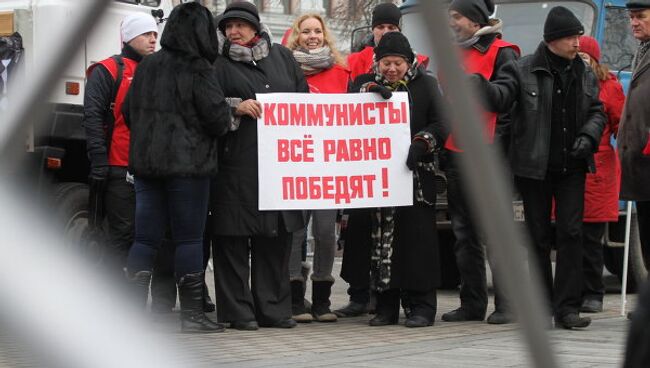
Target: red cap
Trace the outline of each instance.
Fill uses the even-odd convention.
[[[600,56],[601,52],[597,40],[592,37],[588,36],[581,36],[579,40],[580,44],[580,52],[583,52],[591,56],[595,61],[599,63]]]

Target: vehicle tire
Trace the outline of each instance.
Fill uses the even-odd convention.
[[[69,182],[57,184],[53,191],[53,202],[55,217],[58,222],[58,226],[62,231],[66,245],[72,252],[85,258],[94,263],[102,262],[103,248],[99,240],[95,236],[91,236],[88,225],[88,207],[89,189],[86,184]]]
[[[453,233],[449,228],[444,230],[438,230],[440,263],[441,281],[440,289],[447,290],[458,290],[460,283],[460,274],[456,262],[454,250],[455,237]]]

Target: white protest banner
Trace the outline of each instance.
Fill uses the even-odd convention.
[[[404,92],[398,92],[388,101],[373,93],[343,94],[317,94],[285,93],[257,94],[256,98],[262,105],[262,117],[258,120],[259,210],[356,208],[412,205],[413,190],[411,173],[405,163],[411,141],[408,94]]]

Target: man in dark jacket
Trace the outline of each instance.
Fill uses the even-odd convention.
[[[619,130],[618,140],[619,154],[621,162],[621,200],[636,200],[637,217],[639,225],[639,232],[643,256],[646,267],[650,267],[650,107],[647,102],[650,91],[650,0],[632,0],[627,3],[633,34],[640,44],[635,56],[633,66],[633,73]]]
[[[105,211],[108,224],[108,236],[106,258],[110,266],[120,273],[126,262],[126,256],[133,241],[133,233],[135,210],[135,195],[132,183],[127,182],[127,173],[130,135],[128,128],[125,124],[121,108],[137,66],[142,58],[153,53],[155,49],[158,29],[153,16],[142,13],[136,13],[126,17],[121,24],[121,38],[123,42],[123,48],[120,56],[108,58],[90,66],[87,73],[88,77],[84,98],[84,118],[83,123],[86,133],[88,158],[91,166],[89,180],[91,188],[91,225],[101,226],[102,219],[101,212]]]
[[[452,227],[456,240],[454,247],[457,265],[461,276],[460,307],[442,315],[442,320],[447,322],[474,320],[483,320],[486,313],[488,298],[484,247],[480,240],[464,188],[463,179],[458,162],[462,151],[454,142],[452,134],[445,144],[445,149],[442,153],[445,173],[448,181],[447,196]],[[498,19],[489,19],[495,8],[490,0],[454,0],[449,7],[450,26],[456,35],[456,40],[462,52],[464,65],[466,73],[479,73],[489,80],[494,80],[498,70],[509,61],[516,60],[519,56],[519,48],[501,39],[502,22]],[[499,290],[495,286],[495,312],[488,317],[488,323],[497,324],[510,323],[512,319],[509,309]],[[507,126],[510,120],[507,114],[486,113],[484,119],[485,127],[491,144],[496,128]]]
[[[507,112],[515,105],[511,129],[503,134],[512,133],[510,156],[516,185],[523,198],[526,221],[533,241],[532,257],[536,260],[552,306],[556,326],[569,329],[587,327],[592,320],[580,316],[582,277],[582,234],[583,201],[586,171],[593,168],[593,156],[604,128],[605,118],[598,96],[598,82],[594,74],[577,56],[580,35],[584,33],[583,26],[571,11],[559,5],[550,11],[544,26],[544,40],[534,54],[506,64],[493,82],[487,82],[482,76],[475,74],[477,81],[485,90],[488,108],[493,111]],[[556,270],[554,284],[550,257],[551,245],[551,210],[555,198],[556,238]]]

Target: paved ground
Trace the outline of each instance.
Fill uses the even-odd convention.
[[[368,316],[340,320],[336,323],[319,323],[303,324],[292,330],[267,329],[251,332],[228,330],[224,333],[204,335],[177,335],[178,323],[176,315],[171,316],[167,323],[162,322],[163,329],[171,332],[194,359],[185,365],[236,367],[416,367],[532,367],[517,324],[494,327],[483,322],[447,323],[440,321],[440,314],[455,308],[458,302],[458,292],[440,291],[438,298],[438,314],[434,327],[410,329],[403,326],[371,327],[367,325]],[[602,367],[620,367],[629,321],[620,317],[619,294],[607,294],[604,313],[593,315],[594,321],[589,329],[581,331],[549,330],[549,336],[561,367],[589,368]],[[14,338],[3,333],[0,325],[0,367],[12,367],[45,366],[35,362],[28,352],[18,346]],[[342,306],[347,300],[344,282],[337,280],[333,296],[333,306]],[[630,305],[634,306],[635,296],[629,296]]]

